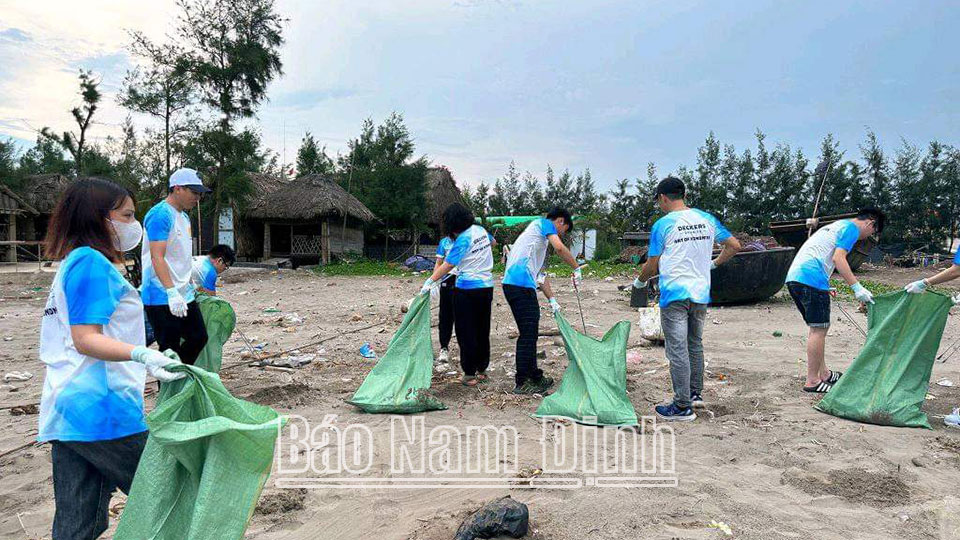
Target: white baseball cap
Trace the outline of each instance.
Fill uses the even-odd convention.
[[[208,193],[212,191],[209,187],[204,186],[200,177],[196,170],[188,168],[180,168],[171,175],[169,181],[169,187],[180,186],[186,187],[198,193]]]

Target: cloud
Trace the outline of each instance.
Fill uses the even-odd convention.
[[[26,32],[18,28],[11,27],[0,31],[0,41],[10,41],[22,43],[27,43],[33,40],[31,36]]]

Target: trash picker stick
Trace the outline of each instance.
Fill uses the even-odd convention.
[[[844,315],[860,332],[865,339],[867,337],[867,333],[863,329],[852,317],[842,306],[838,299],[836,302],[837,306]]]
[[[582,309],[582,306],[580,294],[578,286],[574,279],[573,283],[576,294],[580,315],[585,335],[587,332],[585,321]]]

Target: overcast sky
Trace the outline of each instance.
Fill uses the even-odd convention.
[[[607,190],[616,178],[642,176],[650,160],[666,173],[681,164],[695,165],[696,149],[710,130],[739,149],[752,143],[754,129],[762,128],[773,142],[787,142],[815,156],[818,141],[828,132],[836,134],[849,157],[857,155],[866,127],[873,129],[889,151],[903,139],[923,145],[933,138],[960,145],[960,61],[960,7],[955,1],[634,1],[387,0],[307,1],[278,0],[278,9],[288,20],[282,54],[285,76],[273,83],[258,119],[265,144],[293,160],[303,131],[310,130],[333,153],[343,150],[366,116],[378,121],[393,111],[403,112],[421,154],[449,167],[460,182],[470,184],[501,176],[510,160],[540,176],[548,163],[558,170],[590,168],[598,185]],[[101,74],[106,95],[92,132],[95,138],[116,132],[126,113],[114,103],[114,95],[131,61],[125,51],[127,29],[139,29],[160,40],[171,29],[177,10],[172,1],[0,0],[0,134],[31,144],[39,127],[70,128],[68,110],[78,101],[76,75],[81,66]]]

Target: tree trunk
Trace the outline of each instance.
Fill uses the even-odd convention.
[[[169,92],[168,90],[165,106],[165,129],[164,134],[165,156],[165,166],[166,178],[168,179],[171,174],[170,157],[170,119],[171,115],[170,108],[170,99]]]

